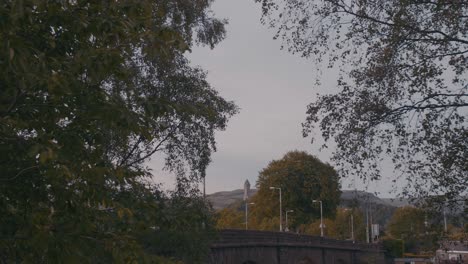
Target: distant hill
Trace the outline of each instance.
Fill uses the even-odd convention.
[[[236,189],[238,190],[217,192],[212,194],[207,195],[207,199],[210,201],[216,211],[227,207],[230,205],[243,200],[244,190],[242,189]],[[257,191],[256,189],[250,189],[249,195],[250,197],[254,195]]]
[[[388,222],[396,209],[400,207],[411,205],[407,199],[395,198],[381,198],[369,192],[353,190],[342,190],[339,207],[359,207],[364,212],[368,207],[373,217],[373,222],[385,226]],[[224,208],[231,207],[242,211],[243,205],[243,197],[244,193],[243,189],[236,189],[238,190],[218,192],[207,195],[207,198],[211,203],[216,211]],[[454,211],[449,210],[449,214],[458,215],[463,215],[464,206],[464,202],[462,202],[468,198],[460,199],[460,206],[454,209]],[[258,191],[255,189],[250,189],[250,193],[249,196],[251,197]]]
[[[408,201],[406,199],[390,198],[380,198],[373,194],[363,191],[346,190],[342,190],[341,198],[342,202],[342,206],[348,205],[354,200],[361,204],[365,204],[367,200],[367,202],[374,204],[396,207],[400,207],[408,205]],[[225,208],[234,203],[241,201],[244,193],[243,189],[236,189],[238,190],[217,192],[212,194],[207,195],[208,200],[212,203],[214,209],[217,210]],[[256,189],[250,189],[250,196],[253,196],[257,191]]]
[[[397,207],[401,207],[410,205],[409,201],[407,199],[401,198],[380,198],[388,204]]]
[[[366,207],[366,204],[371,204],[371,208],[374,218],[374,223],[380,223],[382,226],[386,224],[397,207],[404,206],[408,204],[407,200],[380,198],[373,194],[368,192],[351,190],[342,190],[340,206],[345,207],[350,207],[354,206],[359,207],[364,211]],[[241,208],[244,193],[243,189],[236,189],[238,190],[218,192],[208,195],[207,198],[212,204],[214,209],[218,210],[232,206]],[[250,189],[250,198],[258,191],[255,189]]]

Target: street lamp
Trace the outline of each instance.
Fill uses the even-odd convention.
[[[320,215],[321,219],[320,221],[321,237],[325,236],[324,235],[323,228],[324,228],[323,221],[323,214],[322,201],[320,200],[314,200],[311,202],[316,203],[320,203]]]
[[[281,188],[279,187],[270,187],[271,191],[272,190],[278,189],[279,190],[279,194],[280,210],[280,223],[279,227],[281,233],[283,229],[282,226],[282,197]]]
[[[351,227],[351,239],[353,242],[353,243],[355,242],[354,233],[354,226],[353,211],[347,208],[345,208],[345,211],[351,211],[350,215]]]
[[[446,210],[446,206],[444,203],[443,207],[444,205],[443,209],[443,213],[444,227],[444,232],[447,233],[447,223]]]
[[[246,202],[245,205],[245,229],[248,230],[248,205],[253,205],[256,203],[250,203]]]
[[[286,213],[286,227],[285,231],[288,232],[289,231],[288,224],[288,213],[291,213],[295,211],[293,210],[287,210]]]
[[[428,227],[429,223],[427,217],[427,211],[425,214],[425,218],[424,223],[426,236],[428,233]]]

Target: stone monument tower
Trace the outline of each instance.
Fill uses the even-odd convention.
[[[247,200],[249,197],[250,188],[250,184],[248,180],[246,180],[244,184],[244,201],[248,201]]]

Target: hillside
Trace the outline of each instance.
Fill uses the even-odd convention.
[[[360,204],[365,204],[367,200],[369,203],[388,206],[397,207],[405,206],[409,203],[405,200],[386,198],[380,198],[375,195],[374,194],[362,191],[347,190],[343,190],[341,196],[342,206],[348,206],[353,200],[358,202]],[[217,210],[225,208],[234,203],[242,200],[244,192],[243,189],[236,189],[238,190],[217,192],[212,194],[207,195],[207,199],[212,203],[214,209]],[[256,189],[250,189],[250,196],[253,196],[257,191]]]
[[[342,190],[339,207],[358,207],[365,212],[367,207],[372,212],[373,222],[385,226],[397,208],[409,205],[410,204],[407,199],[393,198],[381,198],[373,194],[364,191],[346,190]],[[219,210],[228,207],[236,208],[238,210],[243,210],[243,196],[244,192],[243,189],[236,189],[238,190],[218,192],[207,195],[207,199],[212,203],[214,210]],[[453,208],[448,208],[448,214],[454,215],[451,218],[452,224],[457,224],[461,221],[456,219],[463,219],[464,201],[468,198],[460,199],[460,206]],[[255,189],[250,189],[250,198],[258,191]]]
[[[242,201],[244,193],[244,189],[236,189],[238,190],[217,192],[212,194],[207,195],[207,199],[210,201],[213,206],[214,210],[219,210],[228,207],[228,206],[237,202]],[[252,196],[257,192],[256,189],[251,189],[250,192],[250,196]]]
[[[371,209],[375,218],[374,221],[382,225],[385,225],[397,207],[403,206],[408,204],[406,200],[392,199],[382,199],[371,193],[362,191],[346,190],[342,190],[340,206],[345,207],[357,206],[364,210],[365,210],[366,204],[371,204]],[[212,204],[215,210],[219,210],[231,206],[239,207],[242,203],[244,193],[243,189],[236,189],[238,190],[218,192],[208,195],[207,198]],[[250,189],[250,196],[252,196],[258,191],[255,189]]]

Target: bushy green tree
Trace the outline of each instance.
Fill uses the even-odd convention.
[[[390,258],[399,258],[403,257],[404,249],[404,240],[400,239],[390,238],[384,238],[382,241],[384,249],[385,249],[385,255]]]
[[[217,214],[216,216],[217,220],[216,227],[219,229],[241,229],[245,228],[245,214],[242,212],[236,209],[236,208],[229,207],[221,210],[216,213]]]
[[[197,192],[187,193],[186,190],[190,188],[184,188],[183,190],[179,189],[171,193],[160,201],[160,208],[155,214],[157,218],[153,226],[137,233],[138,240],[143,246],[145,251],[149,253],[153,256],[162,256],[168,259],[183,261],[183,263],[204,263],[209,252],[211,242],[216,238],[215,224],[211,207],[207,205],[204,199]],[[140,213],[143,218],[149,213],[144,211]]]
[[[356,208],[338,208],[336,216],[334,222],[335,222],[336,234],[334,238],[343,240],[347,239],[351,239],[351,229],[353,228],[354,237],[355,241],[366,241],[366,229],[365,217],[363,213],[360,209]],[[351,215],[352,217],[352,223],[351,220]]]
[[[398,208],[393,215],[388,224],[386,233],[388,234],[390,239],[402,239],[404,243],[405,252],[418,253],[422,251],[428,251],[435,250],[437,246],[437,242],[440,238],[440,232],[438,232],[438,228],[433,227],[430,220],[427,217],[428,213],[422,209],[409,206]]]
[[[390,220],[387,228],[388,232],[392,237],[397,238],[410,238],[417,237],[425,233],[424,216],[424,211],[420,209],[409,206],[405,206],[397,209]]]
[[[282,159],[271,161],[267,167],[260,172],[256,186],[258,191],[252,199],[255,204],[255,210],[252,210],[252,216],[259,225],[265,219],[278,217],[277,224],[275,230],[279,225],[279,195],[278,190],[271,190],[270,187],[276,187],[281,188],[282,194],[283,222],[286,210],[295,210],[291,217],[290,228],[294,228],[300,225],[316,219],[320,218],[320,207],[318,203],[313,203],[312,200],[321,200],[323,203],[323,211],[324,217],[334,217],[340,196],[340,187],[338,175],[332,166],[324,163],[315,157],[305,152],[297,151],[290,151]]]
[[[79,263],[110,262],[142,262],[149,261],[145,250],[138,237],[143,232],[161,225],[161,215],[168,202],[154,184],[148,184],[151,173],[144,163],[156,152],[164,156],[167,169],[175,173],[185,189],[191,189],[203,176],[211,154],[215,149],[214,131],[225,128],[228,118],[237,111],[235,105],[223,99],[208,85],[203,70],[190,66],[184,55],[195,44],[214,46],[225,36],[224,22],[213,17],[209,9],[212,1],[172,0],[164,1],[47,1],[26,0],[22,1],[3,1],[0,5],[0,259],[4,262],[56,262]],[[187,193],[178,196],[194,197]],[[182,213],[182,219],[190,216]]]
[[[304,233],[308,235],[319,236],[321,236],[321,230],[320,226],[321,222],[320,219],[317,219],[307,224],[300,225],[298,229],[300,233]],[[324,237],[331,238],[337,238],[338,236],[336,222],[332,219],[328,218],[324,218],[323,221],[324,229],[323,230]]]
[[[331,238],[342,240],[352,240],[352,234],[351,229],[353,225],[354,231],[354,241],[366,241],[365,221],[364,216],[361,210],[354,208],[355,209],[341,208],[337,208],[336,214],[334,219],[330,218],[323,218],[324,228],[324,236]],[[297,228],[299,232],[311,235],[319,236],[321,235],[320,224],[320,219],[316,219],[315,221],[305,224],[302,224]],[[351,224],[351,215],[353,215],[353,220]]]

